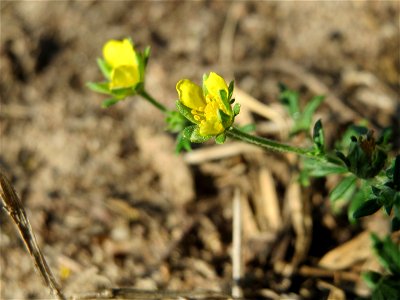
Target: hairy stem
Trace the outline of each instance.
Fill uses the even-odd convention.
[[[161,111],[165,113],[169,112],[168,111],[168,109],[163,105],[156,100],[149,94],[144,90],[143,90],[138,94],[140,95],[149,102]]]
[[[282,152],[295,153],[295,154],[329,163],[324,157],[319,157],[312,154],[309,150],[297,147],[292,146],[282,143],[273,140],[252,135],[246,133],[234,127],[226,131],[227,136],[234,139],[258,146],[265,149],[275,151]]]

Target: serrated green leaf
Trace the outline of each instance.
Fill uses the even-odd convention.
[[[112,91],[109,90],[109,86],[108,82],[103,82],[97,83],[93,82],[89,82],[85,84],[89,89],[95,92],[96,92],[109,95],[112,94]]]
[[[176,107],[179,112],[187,119],[191,122],[195,124],[197,124],[197,122],[194,118],[194,117],[191,112],[191,109],[188,107],[184,105],[178,100],[176,102]]]
[[[109,80],[111,76],[111,72],[112,68],[106,63],[104,59],[100,58],[97,58],[97,64],[104,77]]]
[[[190,140],[193,133],[197,126],[198,125],[193,125],[186,127],[182,132],[182,137],[185,139]]]
[[[115,104],[120,101],[119,99],[111,98],[104,100],[102,103],[101,107],[103,108],[107,108]]]
[[[330,199],[331,201],[335,201],[339,199],[350,187],[354,185],[356,181],[356,177],[351,175],[347,177],[346,177],[331,191],[330,195]]]
[[[377,199],[371,199],[364,202],[354,211],[353,216],[354,219],[359,219],[359,218],[374,214],[374,213],[378,211],[382,206]]]

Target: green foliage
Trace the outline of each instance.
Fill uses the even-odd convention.
[[[289,89],[285,85],[281,83],[280,86],[280,92],[279,99],[287,108],[289,113],[294,121],[294,125],[291,131],[291,135],[295,135],[301,132],[309,132],[312,124],[312,119],[314,114],[316,110],[324,100],[324,96],[316,96],[311,99],[307,103],[303,110],[300,109],[300,102],[298,93]]]
[[[339,199],[350,189],[354,187],[355,187],[357,177],[351,175],[346,177],[331,191],[330,196],[331,201],[335,201]]]
[[[325,138],[322,124],[321,120],[318,120],[315,124],[313,130],[313,134],[312,138],[314,143],[315,153],[317,155],[323,155],[325,152]]]
[[[359,136],[358,138],[354,136],[351,137],[351,142],[349,147],[348,154],[346,155],[339,151],[337,153],[338,157],[345,163],[348,168],[350,172],[354,173],[357,177],[365,179],[372,178],[379,174],[385,165],[387,157],[386,151],[377,145],[375,140],[372,135],[372,132],[368,131],[366,135]]]
[[[377,235],[373,234],[371,235],[374,251],[377,256],[379,261],[385,270],[385,274],[370,271],[363,274],[363,277],[368,286],[372,289],[372,300],[400,299],[399,293],[400,289],[400,245],[393,242],[389,235],[383,239],[380,239]]]
[[[193,143],[202,143],[210,139],[212,137],[210,136],[205,136],[200,134],[199,130],[200,130],[198,126],[196,125],[192,125],[185,128],[182,133],[183,133],[183,137]]]

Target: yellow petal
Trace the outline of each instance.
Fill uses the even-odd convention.
[[[192,109],[198,110],[202,110],[206,104],[205,99],[204,99],[201,87],[195,84],[189,80],[187,79],[183,79],[178,82],[176,86],[180,101],[186,106]]]
[[[224,128],[221,122],[218,117],[218,111],[219,107],[217,103],[213,101],[208,103],[207,104],[204,111],[205,120],[200,123],[200,134],[203,135],[217,135],[223,132]]]
[[[200,129],[199,131],[200,135],[207,136],[215,136],[223,132],[224,130],[223,125],[217,119],[214,123],[214,121],[204,121],[200,123],[199,128]]]
[[[124,65],[128,65],[137,66],[136,53],[131,42],[127,39],[122,40],[124,41],[111,40],[106,43],[103,48],[103,55],[106,62],[113,68],[115,68]]]
[[[139,77],[138,70],[135,66],[131,66],[129,65],[127,66],[121,66],[116,68],[112,70],[111,75],[110,87],[111,89],[131,87],[139,82]]]
[[[217,74],[213,72],[210,72],[209,76],[204,80],[204,85],[207,91],[207,94],[211,96],[214,100],[216,100],[220,99],[220,95],[219,91],[221,90],[225,90],[228,96],[228,87],[225,81],[222,77]]]

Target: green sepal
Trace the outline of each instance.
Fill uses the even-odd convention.
[[[241,105],[238,103],[236,103],[233,108],[233,112],[234,116],[236,116],[240,113]]]
[[[223,127],[225,128],[229,128],[231,126],[232,122],[232,117],[223,112],[221,109],[218,109],[218,113],[217,113],[219,121],[221,121]]]
[[[177,153],[178,154],[184,150],[185,150],[188,152],[192,150],[190,140],[184,137],[183,133],[181,131],[176,138],[176,142],[175,153]]]
[[[392,137],[393,133],[393,129],[389,127],[390,128],[384,128],[381,133],[378,139],[377,140],[376,144],[382,146],[382,147],[386,147],[389,146],[389,142]]]
[[[376,212],[382,207],[382,204],[379,203],[378,199],[371,199],[364,202],[354,211],[353,216],[354,219],[359,219],[359,218],[374,214]]]
[[[146,64],[145,59],[142,53],[136,53],[136,60],[138,65],[139,75],[140,82],[144,82]]]
[[[322,123],[320,119],[315,123],[313,130],[313,139],[315,150],[315,151],[317,155],[324,154],[325,150],[325,138]]]
[[[136,85],[131,88],[131,90],[135,93],[139,94],[143,92],[144,90],[145,92],[145,86],[143,81],[139,81]]]
[[[228,112],[231,112],[232,110],[229,99],[228,100],[228,95],[226,91],[224,90],[219,90],[219,94],[222,101],[225,107]]]
[[[104,77],[110,81],[111,75],[112,68],[106,63],[104,59],[101,58],[97,58],[97,64]]]
[[[101,93],[104,94],[111,95],[112,93],[112,92],[109,88],[109,83],[107,82],[102,82],[98,83],[92,82],[87,82],[86,85],[89,89],[95,92]]]
[[[232,98],[233,93],[234,89],[234,81],[232,81],[229,83],[228,90],[228,100]],[[233,103],[232,101],[231,104]]]
[[[167,126],[167,130],[174,133],[181,132],[184,128],[188,126],[189,124],[188,120],[179,112],[177,111],[169,111],[168,110],[166,119]]]
[[[142,83],[140,82],[135,85],[130,87],[124,88],[118,88],[110,89],[111,95],[115,96],[113,97],[116,98],[117,98],[121,100],[127,97],[137,94],[137,89],[140,89]]]
[[[226,139],[226,134],[224,133],[220,133],[222,134],[217,135],[215,139],[216,143],[218,144],[222,144],[224,143]]]
[[[210,136],[204,136],[200,134],[199,130],[200,130],[198,126],[197,125],[193,125],[185,128],[182,133],[184,138],[189,140],[194,143],[202,143],[210,139],[212,137]]]
[[[148,46],[144,49],[143,54],[144,66],[146,67],[148,63],[150,56],[151,52],[151,48],[152,47]]]
[[[386,163],[387,155],[383,149],[376,145],[371,132],[368,132],[366,137],[361,136],[357,139],[356,137],[351,137],[352,142],[350,144],[348,154],[346,157],[349,163],[348,167],[350,171],[356,175],[360,178],[366,179],[375,177],[382,170]]]
[[[176,107],[179,112],[187,119],[191,122],[195,124],[199,123],[194,119],[193,113],[192,115],[191,111],[193,111],[188,107],[184,105],[178,100],[176,102]]]
[[[333,202],[341,198],[348,189],[355,185],[356,179],[356,177],[351,175],[347,177],[346,177],[331,191],[330,196],[330,200]]]
[[[348,158],[341,152],[340,151],[336,151],[336,154],[338,158],[344,162],[348,169],[349,167],[350,169],[350,162]]]
[[[121,101],[121,99],[111,98],[104,100],[101,105],[102,108],[107,108],[115,104],[120,101]]]

